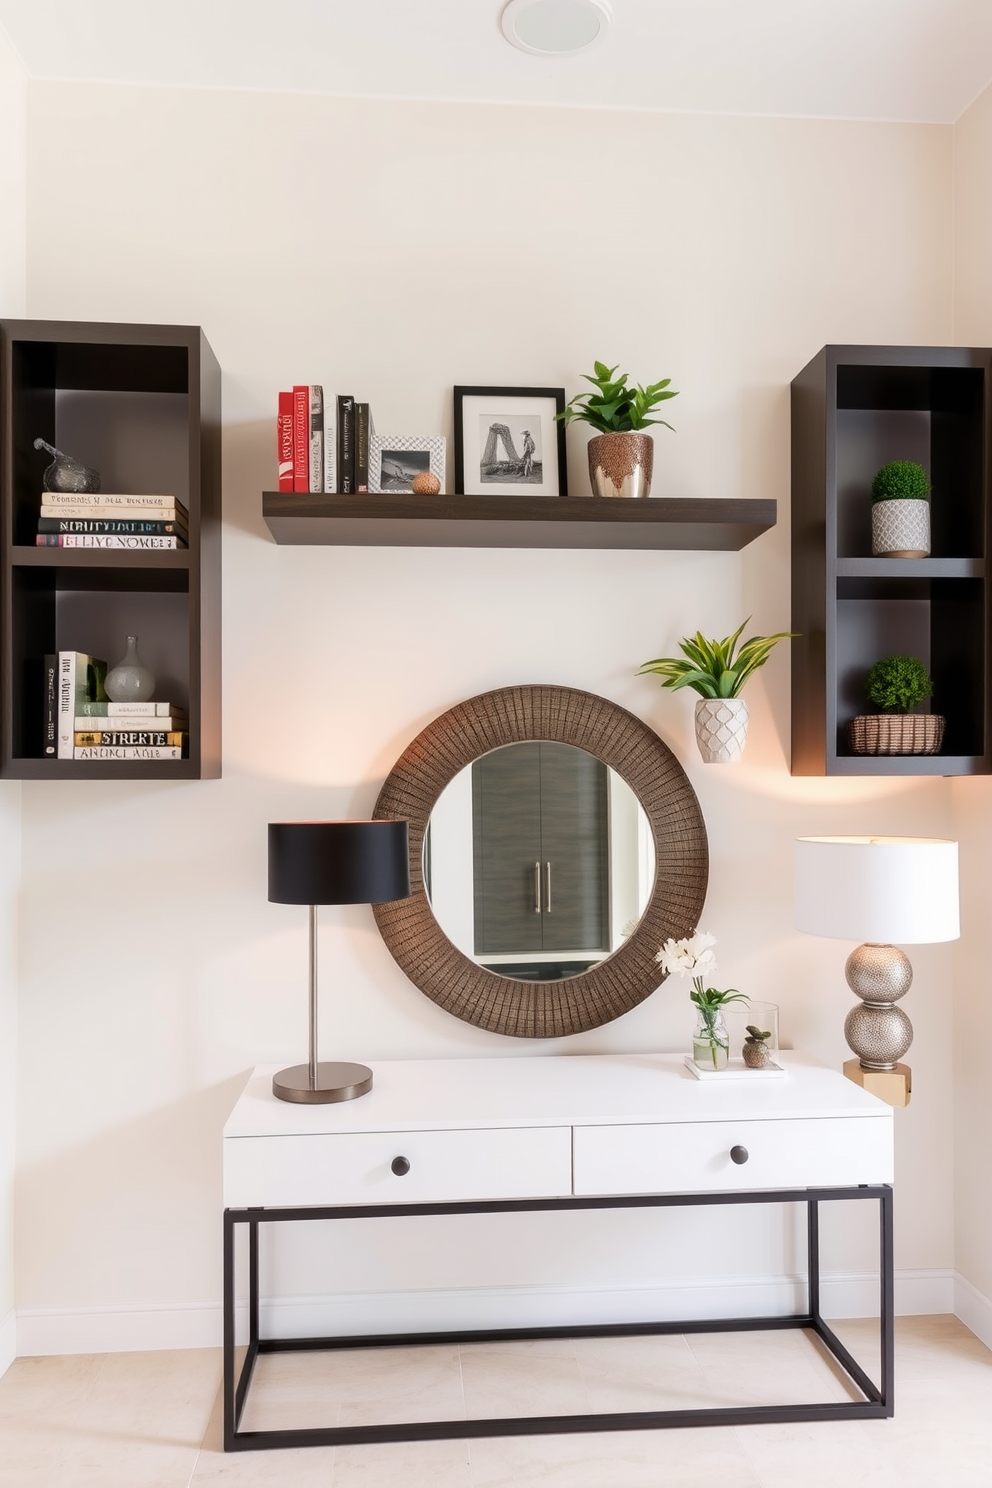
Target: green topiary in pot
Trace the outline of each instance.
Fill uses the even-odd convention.
[[[932,693],[933,687],[932,681],[923,663],[914,656],[895,654],[875,662],[865,677],[865,691],[867,698],[882,712],[909,713],[926,697]]]
[[[945,730],[945,720],[942,715],[914,713],[914,709],[933,692],[933,682],[925,666],[918,658],[903,654],[894,654],[881,659],[870,668],[865,678],[865,692],[868,700],[880,712],[857,717],[850,723],[850,744],[855,754],[887,755],[934,754],[939,752]]]
[[[930,479],[922,464],[909,460],[894,460],[883,465],[876,474],[871,485],[872,519],[872,552],[874,556],[907,557],[926,557],[930,551]]]
[[[890,500],[911,500],[928,501],[931,493],[931,485],[929,477],[923,466],[916,462],[907,460],[896,460],[883,465],[874,477],[871,487],[871,499],[873,504]]]

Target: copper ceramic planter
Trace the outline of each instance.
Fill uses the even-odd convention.
[[[647,498],[650,494],[653,469],[653,438],[648,434],[637,432],[612,432],[596,435],[587,445],[591,488],[594,496]]]

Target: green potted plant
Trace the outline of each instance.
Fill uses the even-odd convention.
[[[871,489],[872,513],[872,555],[911,558],[927,557],[930,552],[930,480],[924,467],[917,462],[906,460],[894,460],[882,466],[873,479]]]
[[[597,433],[587,444],[591,488],[596,497],[649,497],[653,472],[653,437],[644,430],[659,423],[671,429],[666,420],[652,417],[661,403],[678,395],[669,386],[671,379],[667,378],[646,386],[630,385],[628,375],[615,376],[617,368],[595,361],[593,375],[583,374],[596,391],[577,394],[557,417],[566,426],[575,419],[588,423]]]
[[[740,759],[745,745],[748,720],[747,705],[740,693],[747,679],[765,663],[774,645],[796,633],[778,633],[768,636],[753,636],[736,647],[749,618],[731,636],[719,641],[706,639],[700,631],[679,641],[682,658],[663,657],[642,664],[638,674],[651,673],[661,676],[662,686],[675,690],[687,687],[701,695],[695,706],[695,733],[703,762],[726,763]]]
[[[705,975],[717,968],[714,952],[715,936],[697,929],[692,936],[677,941],[670,937],[660,949],[655,958],[666,975],[689,975],[692,980],[691,1002],[695,1005],[698,1015],[696,1028],[693,1035],[693,1061],[699,1068],[709,1071],[725,1069],[729,1061],[729,1036],[721,1009],[733,1002],[750,1002],[746,995],[733,988],[722,991],[705,985]]]
[[[864,687],[867,698],[880,711],[855,717],[848,726],[852,753],[863,755],[906,755],[939,753],[947,721],[942,715],[912,711],[933,692],[933,683],[924,665],[917,657],[894,653],[875,662],[866,675]]]
[[[756,1025],[746,1024],[747,1036],[742,1046],[742,1055],[744,1063],[747,1067],[757,1069],[764,1068],[769,1064],[770,1056],[767,1041],[771,1036],[771,1030],[760,1030]]]

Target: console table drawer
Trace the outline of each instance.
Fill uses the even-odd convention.
[[[441,1202],[568,1195],[571,1191],[571,1129],[567,1126],[532,1129],[489,1129],[227,1138],[224,1144],[224,1202],[226,1207]],[[406,1159],[410,1168],[399,1175],[391,1167],[396,1159]]]
[[[893,1174],[892,1123],[882,1119],[854,1117],[848,1118],[742,1121],[704,1123],[577,1127],[574,1134],[574,1194],[656,1193],[891,1183]]]

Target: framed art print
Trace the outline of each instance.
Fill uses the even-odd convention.
[[[443,436],[390,436],[373,433],[370,441],[369,460],[369,493],[390,494],[409,494],[412,490],[412,480],[419,474],[429,472],[436,476],[443,493],[445,478],[445,440]]]
[[[459,494],[567,495],[564,425],[554,420],[565,408],[564,388],[516,388],[454,386],[455,493]]]

